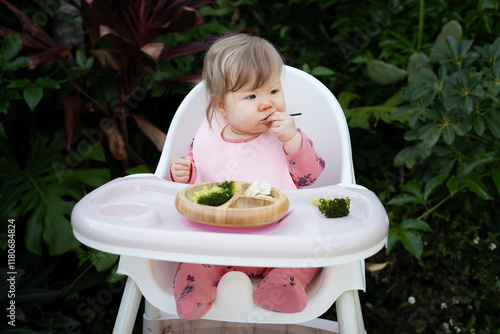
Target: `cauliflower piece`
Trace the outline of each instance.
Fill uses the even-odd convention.
[[[265,183],[259,184],[257,179],[250,185],[244,193],[243,195],[258,197],[263,197],[273,199],[271,195],[271,186],[269,183]]]

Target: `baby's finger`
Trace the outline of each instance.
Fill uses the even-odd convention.
[[[277,121],[286,119],[289,115],[284,112],[275,112],[270,116],[269,116],[268,120],[271,121]]]
[[[188,158],[179,158],[175,160],[174,163],[176,166],[181,167],[184,169],[186,168],[190,168],[191,164],[191,160]]]

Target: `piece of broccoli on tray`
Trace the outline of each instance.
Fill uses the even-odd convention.
[[[193,196],[190,200],[199,204],[213,206],[219,206],[225,203],[231,199],[234,193],[236,186],[235,181],[226,181],[219,185],[209,188],[205,186],[202,190],[193,192]]]
[[[349,213],[350,203],[350,199],[346,197],[347,198],[321,198],[313,200],[313,204],[318,206],[319,211],[323,213],[326,218],[338,218],[347,216]]]

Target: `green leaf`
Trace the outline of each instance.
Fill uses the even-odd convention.
[[[375,82],[383,85],[387,85],[396,83],[404,79],[407,75],[406,71],[391,64],[386,63],[380,60],[375,60],[373,59],[369,61],[368,60],[366,70],[368,76]]]
[[[446,46],[446,36],[452,36],[456,40],[460,40],[462,37],[462,28],[460,24],[455,20],[451,20],[444,25],[435,41],[433,49],[429,57],[431,62],[438,62],[441,60],[445,59],[445,57],[441,51],[445,52],[444,49]]]
[[[405,249],[413,255],[418,259],[420,259],[423,251],[423,243],[420,234],[412,230],[401,230],[399,234],[399,238],[403,245]]]
[[[330,76],[335,74],[336,73],[332,70],[326,67],[320,66],[318,66],[312,69],[314,70],[311,71],[311,75],[316,76]]]
[[[78,49],[76,53],[76,61],[77,65],[81,68],[84,68],[86,64],[85,63],[85,55],[83,49]]]
[[[34,109],[38,104],[41,100],[43,96],[43,88],[36,86],[29,86],[25,88],[23,92],[23,96],[26,102],[32,111],[34,110]]]
[[[474,109],[474,105],[473,100],[471,97],[467,96],[468,97],[462,97],[460,104],[460,106],[462,109],[463,110],[469,114],[471,114],[472,113]]]
[[[455,193],[459,190],[459,186],[460,180],[455,176],[451,176],[447,182],[447,187],[451,195]]]
[[[424,69],[429,68],[431,68],[430,62],[428,57],[425,53],[421,52],[416,52],[411,55],[408,61],[408,65],[407,68],[408,74],[412,74],[417,73]]]
[[[486,200],[491,200],[493,199],[489,194],[485,185],[477,174],[473,172],[470,173],[464,176],[463,181],[467,186],[469,190],[476,194],[479,197]]]
[[[498,10],[499,9],[500,1],[498,0],[479,0],[478,7],[479,10],[482,11],[488,9]]]
[[[78,146],[76,150],[72,150],[66,157],[66,161],[68,161],[72,166],[77,164],[83,160],[89,159],[97,161],[105,162],[106,158],[102,144],[98,142],[92,145],[87,141],[81,141]],[[91,133],[84,130],[85,136],[92,142],[98,141],[95,138],[91,138]]]
[[[90,151],[81,154],[84,159],[91,159],[96,161],[105,162],[106,160],[104,149],[101,143],[98,143],[91,145],[87,148]]]
[[[21,38],[17,35],[9,35],[3,39],[0,49],[0,69],[6,70],[5,66],[22,50],[22,42]]]
[[[351,92],[345,91],[344,91],[340,93],[337,98],[339,103],[344,111],[344,112],[349,109],[349,105],[352,100],[359,99],[360,97],[359,95]]]
[[[453,143],[455,139],[455,132],[451,126],[447,126],[445,127],[444,127],[442,132],[443,134],[443,138],[446,144],[447,143],[449,145],[453,144]]]
[[[165,94],[167,87],[167,85],[165,84],[156,84],[152,90],[151,97],[161,97]]]
[[[425,185],[424,192],[424,200],[427,201],[431,193],[438,187],[447,179],[447,175],[439,175],[435,177],[434,177],[428,181]]]
[[[32,85],[31,81],[27,79],[19,79],[21,80],[16,80],[11,82],[7,87],[8,88],[24,88]]]
[[[417,146],[410,146],[412,147],[407,147],[400,151],[394,158],[394,163],[397,167],[404,164],[407,168],[412,169],[414,166],[421,157],[420,151],[419,150]]]
[[[348,117],[348,122],[349,126],[353,128],[358,127],[366,130],[370,129],[370,126],[369,119],[371,115],[371,111],[367,109],[361,109],[363,110],[359,110],[353,111],[354,112],[347,114],[351,117]]]
[[[60,86],[56,81],[49,78],[37,78],[34,83],[37,86],[47,88],[55,89],[59,89],[60,87]]]
[[[115,265],[115,264],[119,258],[119,255],[107,253],[100,251],[95,250],[91,250],[90,260],[97,270],[98,271],[103,271],[108,269]]]
[[[418,197],[410,195],[411,194],[399,194],[395,196],[394,197],[386,203],[389,205],[394,205],[401,206],[410,203],[415,203],[420,204],[420,201]]]
[[[10,105],[10,100],[18,99],[22,98],[20,96],[15,90],[11,89],[2,89],[4,90],[0,90],[0,113],[6,114],[8,113],[8,109]]]
[[[500,168],[496,168],[492,170],[492,178],[496,186],[498,191],[500,192]]]
[[[57,255],[62,254],[73,249],[79,245],[79,242],[75,240],[71,224],[67,224],[69,216],[67,212],[71,212],[76,202],[67,200],[62,198],[64,192],[51,189],[43,194],[51,208],[43,213],[46,214],[43,220],[43,240],[46,245],[49,245],[49,251],[50,255]],[[74,192],[70,190],[69,193]]]
[[[144,173],[151,174],[151,172],[147,167],[143,165],[138,165],[140,166],[137,166],[127,170],[126,173],[130,175],[135,174],[140,174]]]
[[[485,123],[483,118],[481,117],[474,117],[473,123],[475,132],[479,135],[482,136],[484,132],[485,128]]]
[[[497,138],[500,138],[500,111],[496,110],[493,110],[484,115],[484,118],[488,127],[493,135]]]
[[[459,176],[463,176],[468,174],[473,171],[477,168],[484,165],[498,160],[499,159],[491,155],[485,154],[481,154],[483,155],[478,155],[462,163],[459,170]]]
[[[43,238],[44,222],[43,218],[46,214],[42,208],[35,209],[31,214],[27,222],[25,236],[25,244],[27,249],[31,252],[39,256],[43,256]],[[26,207],[27,211],[32,208]],[[18,200],[15,197],[14,200]],[[73,244],[73,242],[70,243]]]
[[[401,226],[401,230],[413,230],[430,231],[432,230],[428,224],[424,221],[416,219],[407,219],[402,222]]]
[[[451,123],[451,127],[455,133],[456,135],[461,136],[465,135],[466,131],[462,125],[463,124],[455,123]]]
[[[388,239],[387,244],[386,253],[389,253],[392,249],[395,244],[399,239],[399,232],[400,232],[399,228],[395,227],[393,227],[389,229],[388,234]]]
[[[435,124],[429,124],[424,126],[418,130],[417,135],[418,138],[423,140],[423,144],[428,147],[431,147],[435,145],[439,139],[441,135],[442,131],[442,129],[439,125]]]
[[[86,59],[84,50],[83,49],[79,49],[76,53],[76,62],[79,68],[83,70],[87,70],[91,69],[92,66],[94,61],[94,58],[90,58]]]
[[[14,71],[22,67],[28,67],[29,63],[29,57],[19,57],[8,63],[4,65],[4,71]]]
[[[81,180],[81,182],[89,186],[96,188],[104,184],[105,181],[110,179],[110,174],[108,169],[103,168],[99,169],[95,168],[93,169],[74,169],[66,171],[61,179],[68,178],[77,180]]]
[[[402,189],[416,196],[421,204],[424,204],[424,195],[421,188],[421,183],[417,180],[412,180],[401,186]]]

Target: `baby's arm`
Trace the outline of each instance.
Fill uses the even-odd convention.
[[[196,178],[194,164],[193,160],[192,143],[191,143],[190,147],[187,153],[182,157],[175,159],[172,163],[170,167],[170,179],[175,182],[183,183],[187,183],[191,182]]]
[[[313,184],[317,179],[319,177],[325,166],[325,162],[323,158],[314,148],[312,140],[300,130],[298,130],[302,140],[302,148],[294,154],[287,155],[288,166],[292,179],[299,189],[300,188]]]

